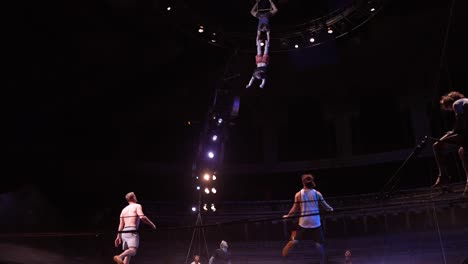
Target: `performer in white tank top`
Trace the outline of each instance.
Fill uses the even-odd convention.
[[[321,224],[319,204],[323,206],[326,211],[333,211],[333,209],[324,199],[321,193],[315,190],[315,186],[314,177],[310,174],[303,174],[302,177],[303,189],[296,193],[293,205],[288,214],[283,216],[286,218],[293,216],[298,211],[300,211],[299,226],[295,234],[291,236],[291,240],[286,245],[283,249],[282,254],[285,258],[289,254],[289,250],[303,238],[307,234],[315,241],[315,245],[321,256],[320,263],[323,264],[327,262],[325,250],[323,245],[325,241]]]

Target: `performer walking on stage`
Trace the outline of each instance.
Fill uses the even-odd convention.
[[[139,244],[139,238],[138,229],[140,220],[149,225],[154,229],[156,229],[156,225],[148,218],[143,214],[142,206],[138,203],[136,195],[132,191],[125,196],[128,204],[122,211],[120,215],[120,221],[118,229],[119,232],[115,240],[115,246],[117,247],[121,244],[124,251],[119,255],[114,256],[113,260],[118,264],[129,264],[131,257],[136,255]],[[120,233],[122,231],[126,231],[128,232]]]

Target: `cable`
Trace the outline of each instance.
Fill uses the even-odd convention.
[[[441,52],[439,70],[436,76],[434,90],[434,96],[438,92],[438,88],[441,76],[441,72],[445,61],[446,61],[446,56],[445,58],[447,44],[450,31],[451,23],[455,4],[456,0],[452,0],[450,7],[447,24],[442,48]],[[441,230],[440,229],[439,222],[434,202],[432,202],[433,217],[435,221],[436,226],[439,239],[439,242],[443,258],[444,263],[446,264],[447,262],[444,245],[442,238]],[[431,111],[430,121],[433,115],[433,111]],[[431,101],[434,103],[435,100]],[[431,108],[434,109],[434,107]]]

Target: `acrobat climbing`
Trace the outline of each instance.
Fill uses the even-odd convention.
[[[268,51],[270,43],[270,28],[269,18],[276,14],[278,10],[276,6],[272,0],[262,0],[257,0],[255,4],[251,10],[251,14],[259,20],[258,23],[256,41],[257,53],[255,58],[257,67],[256,67],[250,80],[246,87],[249,88],[253,83],[256,79],[261,80],[260,88],[264,88],[266,80],[267,68],[269,61]],[[268,1],[269,9],[260,9],[259,5],[261,1],[263,5],[267,1]],[[266,33],[266,37],[264,45],[264,51],[262,55],[262,32]]]

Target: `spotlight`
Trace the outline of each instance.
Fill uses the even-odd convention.
[[[265,45],[264,42],[261,42],[260,45],[261,46],[263,47]]]
[[[207,205],[208,204],[204,204],[203,208],[206,212],[208,210]]]
[[[315,39],[313,37],[308,40],[312,43],[316,42],[315,41]]]
[[[171,7],[169,5],[167,8],[167,11],[170,11],[171,9]]]
[[[213,194],[216,194],[217,190],[214,188],[212,188],[211,191]]]
[[[218,135],[213,135],[212,137],[212,141],[216,141],[218,137],[216,136]]]
[[[210,175],[209,174],[205,174],[204,177],[205,180],[208,181],[210,180]]]
[[[218,119],[218,124],[221,124],[223,121],[223,119],[221,118]]]
[[[208,194],[210,193],[210,190],[207,188],[205,188],[205,193]]]
[[[216,210],[216,208],[214,204],[211,204],[211,209],[214,213]]]
[[[200,186],[197,186],[196,189],[199,190],[200,190]]]
[[[199,34],[200,33],[203,33],[204,31],[204,29],[202,27],[198,29]]]
[[[196,177],[197,181],[199,178],[197,175]]]
[[[375,8],[371,8],[370,11],[373,12],[375,11]]]
[[[330,27],[328,27],[328,31],[326,31],[330,34],[334,33],[333,32],[333,29]]]
[[[211,42],[214,43],[217,41],[214,39],[212,39]]]
[[[192,207],[192,211],[195,212],[196,211],[196,207]]]
[[[213,182],[215,180],[216,180],[217,177],[214,175],[212,177]]]
[[[296,49],[299,48],[299,45],[295,44],[295,46],[294,46]]]
[[[213,157],[214,159],[214,153],[210,151],[209,153],[208,151],[208,157],[212,159]]]

